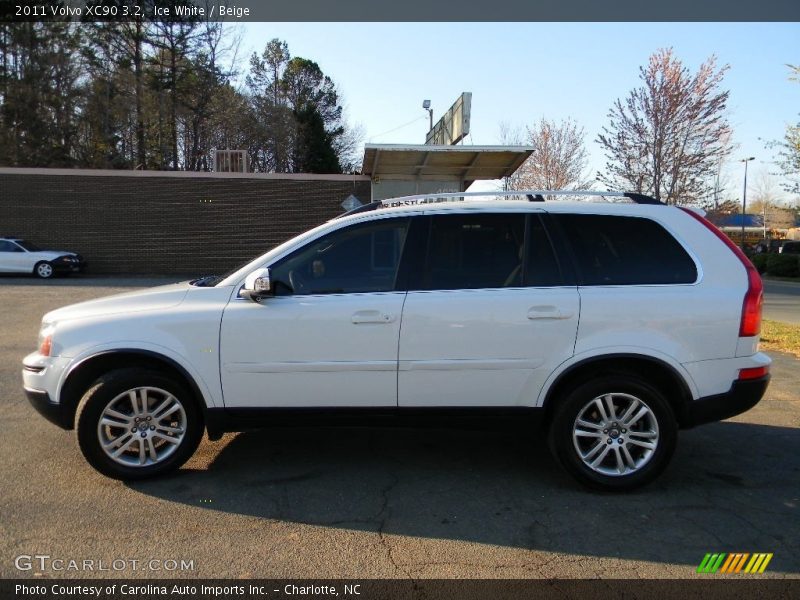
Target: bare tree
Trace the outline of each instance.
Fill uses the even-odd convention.
[[[524,129],[507,121],[501,121],[498,125],[498,137],[500,144],[510,146],[518,146],[525,145],[525,134]]]
[[[766,170],[762,168],[755,176],[752,189],[753,202],[752,207],[759,203],[774,204],[778,202],[780,198],[780,187],[774,175],[770,173]]]
[[[728,156],[736,146],[732,141],[730,131],[720,139],[720,143],[727,148],[725,152],[721,152],[713,162],[712,169],[709,175],[708,192],[705,197],[700,203],[707,210],[718,210],[723,200],[724,193],[731,187],[731,179],[727,169]]]
[[[334,143],[334,147],[339,158],[343,173],[355,173],[359,171],[361,167],[361,154],[363,150],[363,142],[365,135],[365,130],[363,124],[356,123],[350,126],[344,118],[345,127],[342,135],[337,138]]]
[[[770,147],[777,147],[779,150],[777,162],[786,181],[783,186],[785,190],[794,193],[800,193],[800,122],[787,125],[786,131],[783,140],[769,144]],[[800,66],[788,65],[791,73],[789,79],[800,83]]]
[[[731,130],[726,118],[728,92],[720,89],[727,67],[716,68],[716,58],[712,55],[693,75],[673,54],[672,49],[660,49],[650,56],[648,65],[639,69],[643,85],[631,91],[625,101],[617,100],[609,113],[610,123],[597,138],[607,156],[606,172],[598,175],[600,181],[609,186],[649,194],[665,202],[696,201],[708,196],[710,179],[719,161],[731,152],[730,144],[726,143]]]
[[[585,130],[569,119],[558,122],[542,118],[532,126],[526,128],[526,142],[534,148],[532,154],[518,170],[520,184],[527,189],[556,190],[585,189],[591,187],[591,181],[587,173],[588,158],[584,142],[585,138]]]
[[[783,204],[780,186],[775,176],[763,169],[756,176],[752,190],[753,201],[748,203],[748,211],[752,214],[762,215],[767,228],[785,229],[791,227],[794,221],[794,216],[791,210]]]
[[[507,121],[501,121],[498,125],[498,140],[501,145],[508,146],[520,146],[525,145],[525,132],[521,127],[514,125]],[[502,179],[502,187],[503,191],[522,189],[523,187],[520,182],[521,174],[521,170],[519,169],[509,176]]]
[[[584,189],[591,187],[591,181],[587,173],[588,158],[584,143],[585,131],[570,119],[559,121],[542,118],[537,122],[523,129],[504,121],[499,124],[499,138],[502,145],[525,145],[533,147],[532,155],[509,177],[504,182],[504,188],[508,190],[533,189],[545,190]]]

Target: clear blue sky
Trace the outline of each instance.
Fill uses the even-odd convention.
[[[268,40],[277,37],[287,41],[291,54],[315,60],[340,88],[349,120],[365,127],[365,143],[422,143],[429,124],[420,102],[431,98],[436,120],[463,90],[473,92],[471,134],[466,144],[497,144],[501,120],[523,125],[543,116],[556,119],[571,117],[585,128],[593,173],[604,165],[603,153],[594,141],[606,121],[612,103],[638,85],[638,68],[659,47],[673,47],[678,57],[693,70],[713,53],[721,64],[731,65],[723,85],[730,90],[729,117],[738,147],[731,160],[755,155],[748,177],[751,184],[761,171],[773,171],[772,154],[761,141],[782,138],[787,123],[800,120],[800,84],[788,81],[786,63],[800,64],[800,24],[632,23],[349,23],[249,23],[242,26],[241,59],[262,50]],[[731,164],[731,195],[740,197],[742,164]],[[386,135],[381,134],[416,119],[414,123]]]

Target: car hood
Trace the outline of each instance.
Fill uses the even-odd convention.
[[[35,254],[39,258],[46,260],[53,260],[62,256],[77,256],[77,253],[65,251],[53,250],[42,250],[34,252],[30,254]]]
[[[43,318],[43,323],[50,323],[59,321],[124,313],[138,312],[163,309],[175,306],[181,303],[191,287],[188,282],[183,282],[119,294],[66,306],[47,313]]]

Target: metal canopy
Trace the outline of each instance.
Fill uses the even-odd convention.
[[[476,180],[492,180],[510,176],[532,154],[533,148],[525,146],[463,146],[435,145],[400,145],[366,144],[362,166],[362,174],[371,176],[373,180],[380,179],[410,181],[428,180],[433,181],[461,181],[467,186]]]

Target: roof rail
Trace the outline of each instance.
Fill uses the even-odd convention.
[[[485,196],[494,197],[526,197],[529,202],[544,202],[546,196],[559,196],[576,197],[595,196],[605,198],[626,198],[637,204],[664,205],[660,200],[641,193],[585,190],[516,190],[512,191],[451,192],[445,193],[422,194],[392,198],[371,202],[341,214],[337,218],[386,207],[456,201],[460,201],[465,198]]]

